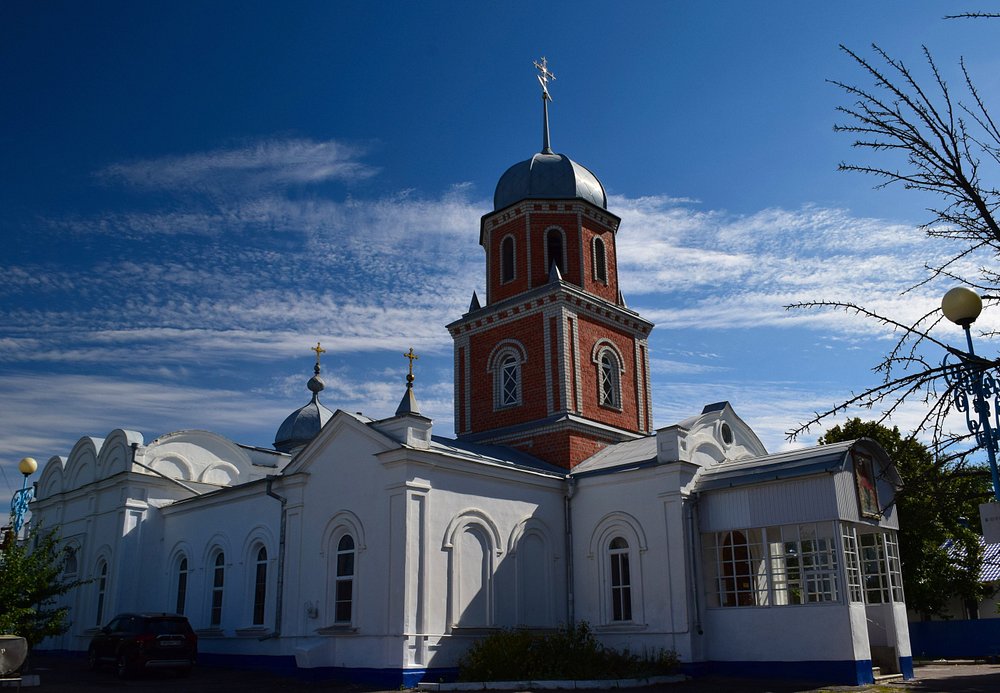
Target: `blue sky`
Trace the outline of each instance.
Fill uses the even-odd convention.
[[[900,292],[923,276],[923,264],[949,250],[918,232],[928,201],[898,190],[873,191],[872,180],[835,171],[852,154],[849,137],[833,133],[836,106],[849,103],[827,78],[868,84],[837,44],[864,52],[873,41],[925,74],[919,46],[928,46],[955,87],[957,61],[963,54],[987,102],[1000,97],[999,21],[943,21],[950,11],[998,8],[996,3],[890,2],[296,2],[10,2],[0,4],[0,414],[0,500],[20,484],[17,460],[67,454],[78,437],[131,427],[151,439],[181,427],[215,430],[241,443],[268,446],[286,413],[307,401],[314,343],[324,343],[325,404],[382,418],[391,415],[403,391],[407,347],[418,351],[416,394],[439,434],[452,432],[452,346],[444,325],[460,316],[484,281],[478,225],[503,170],[540,149],[540,101],[531,61],[545,55],[555,76],[551,114],[553,148],[594,170],[609,192],[611,210],[624,219],[618,236],[621,282],[629,305],[657,324],[652,336],[655,424],[663,427],[726,398],[773,451],[786,445],[783,432],[876,379],[869,369],[888,343],[884,330],[840,313],[787,313],[784,304],[822,298],[856,301],[906,319],[929,309],[949,286],[935,283],[904,296]],[[904,428],[917,412],[902,411],[897,420]]]

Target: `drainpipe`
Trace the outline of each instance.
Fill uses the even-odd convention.
[[[282,622],[284,576],[287,514],[286,505],[288,499],[272,491],[273,482],[277,475],[267,475],[266,480],[266,494],[280,502],[281,508],[277,570],[278,571],[275,606],[275,623],[273,632],[260,638],[261,641],[280,637]]]
[[[571,500],[575,491],[576,479],[571,477],[568,480],[567,492],[564,498],[565,526],[566,530],[565,537],[566,569],[567,601],[567,624],[572,627],[575,622],[574,566],[573,555],[573,542]]]
[[[697,493],[693,493],[689,496],[688,505],[688,521],[689,535],[688,562],[690,567],[694,612],[694,623],[695,631],[699,636],[703,634],[699,601],[698,597],[701,586],[698,577],[698,548],[701,542],[697,542],[698,537],[695,525],[695,513],[698,503],[699,497]]]

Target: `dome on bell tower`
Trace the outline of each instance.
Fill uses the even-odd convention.
[[[539,72],[538,79],[542,89],[543,121],[542,150],[529,159],[513,165],[501,177],[494,192],[494,212],[526,199],[581,199],[607,210],[607,197],[604,187],[593,172],[562,154],[557,154],[551,149],[548,113],[548,103],[552,98],[548,90],[548,83],[556,77],[547,69],[547,60],[543,57],[540,62],[533,63]]]
[[[494,193],[494,212],[524,199],[581,199],[607,210],[607,198],[605,189],[597,177],[589,169],[561,154],[543,152],[512,166],[501,176]]]

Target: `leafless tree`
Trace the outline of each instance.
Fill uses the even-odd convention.
[[[854,103],[837,108],[843,119],[833,129],[854,136],[853,147],[874,154],[867,163],[840,163],[839,170],[870,174],[879,180],[877,187],[899,184],[905,189],[930,193],[929,220],[920,227],[929,237],[950,241],[955,250],[944,262],[926,265],[928,276],[907,292],[937,278],[947,278],[979,289],[987,305],[996,302],[1000,293],[1000,275],[995,268],[1000,249],[1000,191],[988,180],[1000,180],[1000,133],[965,64],[960,60],[963,99],[956,100],[927,48],[922,49],[931,76],[926,85],[901,61],[893,58],[875,44],[870,60],[841,45],[842,49],[874,84],[869,88],[831,79]],[[932,335],[944,317],[936,309],[906,324],[851,302],[833,300],[795,303],[788,309],[840,309],[880,323],[893,331],[897,341],[873,370],[880,375],[880,384],[857,393],[788,432],[789,439],[802,435],[828,417],[855,406],[877,411],[881,423],[907,402],[920,401],[927,412],[914,433],[930,432],[940,463],[960,466],[970,450],[963,444],[970,436],[950,435],[943,424],[954,397],[955,367],[942,362],[943,356],[960,352]],[[985,374],[997,371],[1000,361],[977,358],[975,365]],[[971,260],[981,265],[972,277],[957,270]]]

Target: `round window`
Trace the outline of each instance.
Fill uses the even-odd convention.
[[[723,441],[726,445],[731,445],[734,441],[734,437],[733,432],[729,424],[725,422],[723,422],[720,427],[720,431],[721,437]]]

